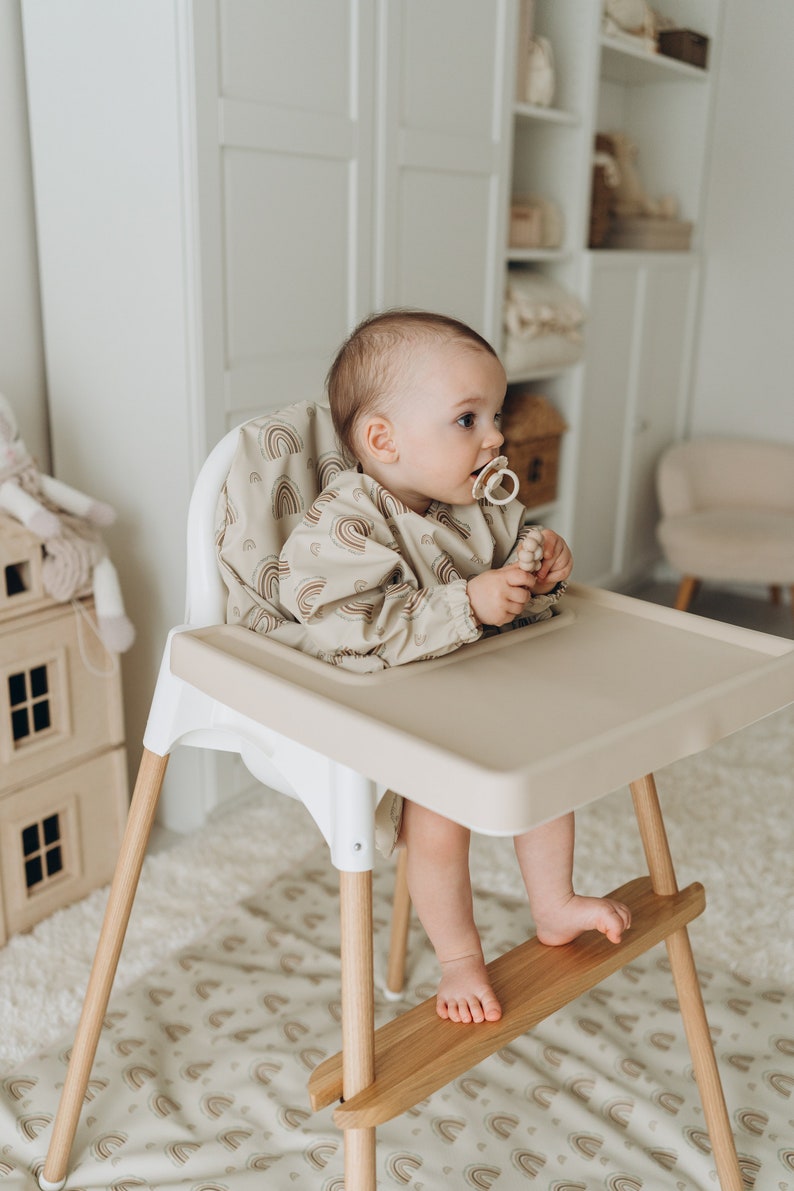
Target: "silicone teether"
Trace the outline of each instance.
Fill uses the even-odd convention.
[[[519,488],[519,481],[517,475],[507,466],[508,460],[506,456],[498,456],[489,462],[478,474],[472,488],[472,495],[474,499],[484,498],[496,505],[504,505],[509,503],[517,496]],[[494,495],[496,489],[507,479],[512,480],[513,489],[507,496],[499,497]]]
[[[542,564],[544,551],[542,531],[541,527],[531,527],[518,545],[517,560],[522,570],[531,573],[536,572]]]

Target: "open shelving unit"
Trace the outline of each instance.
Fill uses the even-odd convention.
[[[555,88],[551,106],[544,108],[522,102],[520,44],[518,52],[516,97],[512,105],[512,147],[508,196],[538,195],[555,203],[562,215],[563,239],[558,249],[505,247],[505,271],[526,269],[545,274],[577,296],[587,311],[584,352],[579,363],[509,372],[510,389],[544,393],[560,411],[569,428],[563,439],[557,502],[534,513],[572,540],[579,578],[588,582],[619,583],[648,562],[653,546],[654,497],[652,475],[661,446],[684,433],[701,247],[700,229],[714,79],[717,66],[721,0],[659,0],[654,6],[659,13],[710,38],[707,69],[650,51],[640,42],[605,34],[600,0],[533,0],[529,19],[520,0],[516,10],[517,27],[525,38],[528,23],[551,43],[555,67]],[[636,167],[649,196],[675,195],[681,218],[694,224],[692,247],[687,253],[637,252],[588,247],[593,155],[596,132],[625,132],[637,146]],[[643,383],[651,371],[650,318],[665,320],[676,332],[665,334],[667,405]],[[611,450],[606,477],[587,458],[595,436]],[[622,373],[603,358],[612,343],[625,366]],[[616,401],[611,387],[625,387]]]

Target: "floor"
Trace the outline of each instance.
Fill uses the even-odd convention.
[[[704,584],[688,610],[697,615],[794,640],[794,611],[787,601],[776,605],[772,604],[768,593],[759,589],[758,594],[742,594],[710,585]],[[651,602],[670,607],[674,606],[677,587],[676,581],[664,582],[649,580],[632,587],[628,594]]]

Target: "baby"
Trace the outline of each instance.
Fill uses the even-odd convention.
[[[506,391],[506,373],[491,346],[472,329],[454,319],[419,311],[391,311],[366,319],[343,344],[328,374],[328,394],[337,437],[359,466],[339,475],[326,487],[286,543],[280,559],[280,602],[307,628],[320,655],[338,666],[354,662],[373,668],[439,656],[493,631],[549,617],[573,567],[566,542],[550,529],[542,530],[543,558],[534,574],[519,563],[520,546],[532,527],[518,501],[498,505],[472,495],[478,474],[498,455],[503,438],[498,425]],[[409,890],[442,969],[436,1007],[440,1017],[459,1022],[498,1021],[502,1008],[489,982],[474,916],[469,867],[469,830],[406,799],[399,843],[407,848]],[[593,928],[617,944],[631,923],[628,907],[610,899],[578,896],[573,888],[574,817],[570,813],[515,838],[515,848],[540,942],[558,946]]]

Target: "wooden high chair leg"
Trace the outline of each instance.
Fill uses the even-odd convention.
[[[169,756],[160,756],[144,749],[90,977],[45,1163],[39,1182],[44,1191],[52,1191],[64,1185],[70,1154],[94,1059],[157,805]]]
[[[374,993],[372,871],[356,872],[340,871],[340,911],[342,1016],[343,1099],[348,1099],[375,1082],[374,1044]],[[344,1142],[345,1191],[376,1191],[376,1169],[375,1164],[376,1128],[345,1128]]]
[[[684,926],[670,935],[665,940],[697,1083],[722,1191],[742,1191],[744,1185],[738,1162],[733,1136],[687,930]],[[653,775],[648,776],[630,784],[635,811],[654,891],[660,895],[676,894],[678,887]]]
[[[411,910],[411,903],[407,879],[407,849],[401,848],[397,854],[393,898],[390,945],[387,969],[386,992],[395,996],[400,994],[404,985],[406,960]]]

